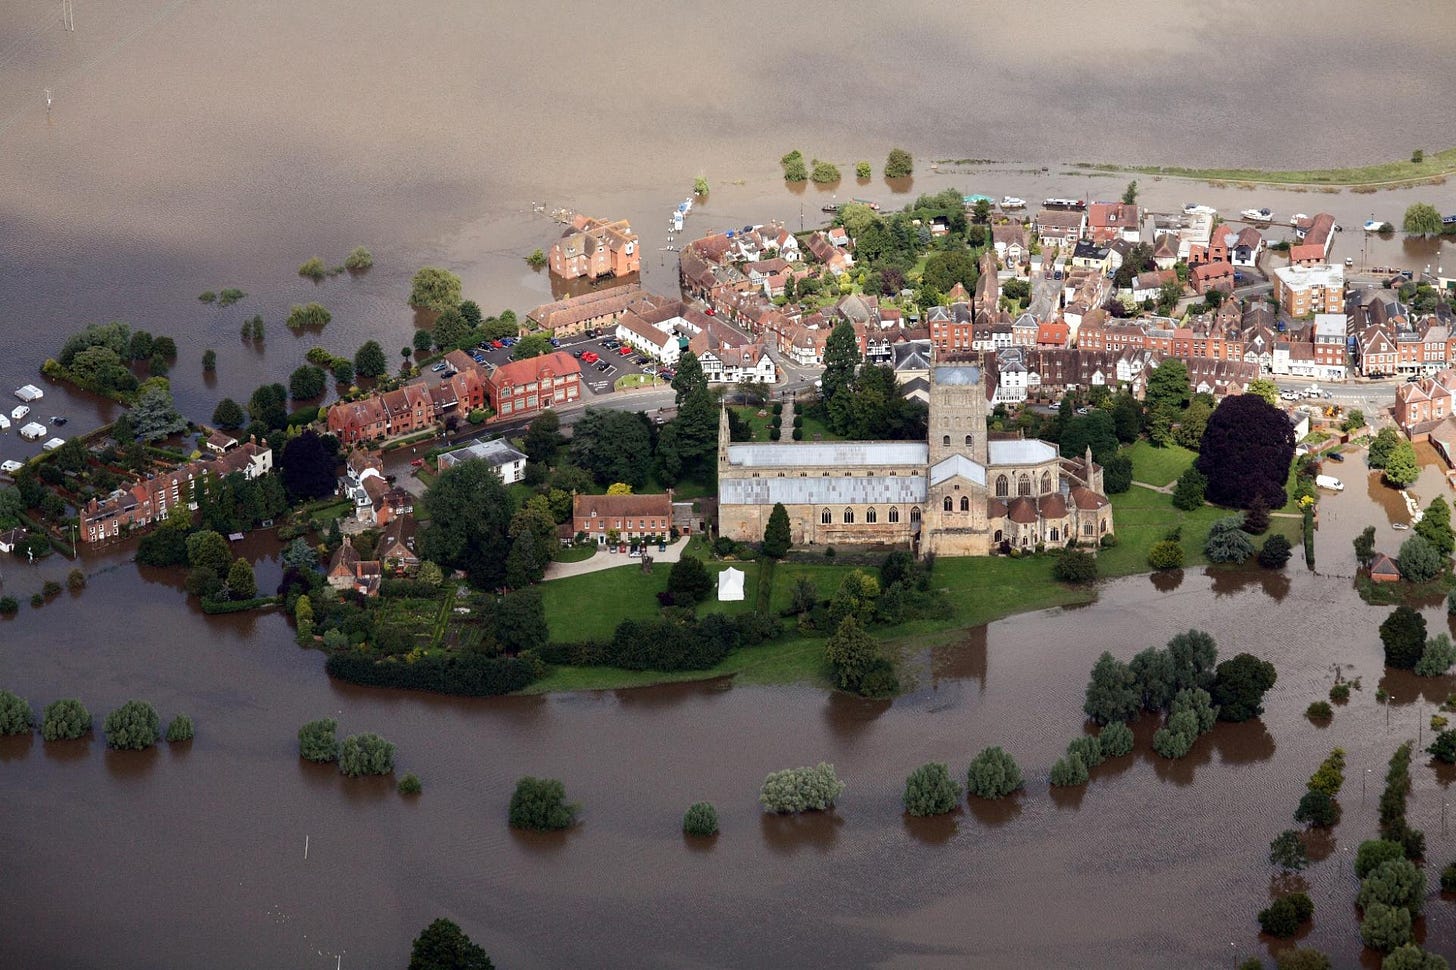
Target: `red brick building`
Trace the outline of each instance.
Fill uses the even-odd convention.
[[[521,415],[579,400],[581,396],[581,376],[579,362],[565,351],[557,351],[548,355],[509,363],[498,368],[485,379],[485,394],[490,405],[501,417]]]
[[[615,530],[623,540],[641,536],[667,536],[672,526],[672,495],[670,491],[662,494],[621,495],[586,495],[578,494],[573,496],[573,527],[575,534],[585,533],[600,545],[607,541],[607,532]]]
[[[578,215],[573,221],[571,230],[551,246],[548,258],[551,273],[563,279],[573,279],[585,276],[592,279],[604,276],[623,276],[640,271],[641,258],[637,237],[626,220],[606,221]]]

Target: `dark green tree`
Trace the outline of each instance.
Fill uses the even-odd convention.
[[[1396,488],[1407,488],[1419,478],[1420,466],[1412,444],[1404,439],[1400,439],[1391,451],[1384,466],[1384,477],[1386,482]]]
[[[542,465],[551,463],[563,441],[560,431],[560,419],[554,410],[548,408],[542,411],[533,418],[523,439],[523,448],[530,462]]]
[[[921,817],[945,814],[954,810],[958,804],[962,791],[960,784],[953,778],[947,766],[943,763],[930,762],[915,768],[907,778],[903,798],[904,809],[910,816]]]
[[[295,501],[319,498],[333,493],[338,485],[335,471],[337,460],[335,452],[322,437],[312,430],[306,430],[298,436],[289,440],[282,450],[281,461],[283,483],[290,497]]]
[[[42,738],[47,741],[69,740],[79,738],[92,729],[92,717],[90,713],[80,701],[75,699],[62,699],[51,703],[45,708],[41,727]]]
[[[321,368],[310,364],[305,364],[294,370],[290,376],[289,385],[290,397],[295,400],[303,400],[317,398],[323,395],[327,385],[327,376]]]
[[[137,436],[145,441],[152,441],[167,437],[185,430],[188,424],[175,407],[171,393],[165,386],[152,386],[143,391],[131,415]]]
[[[160,737],[160,719],[154,707],[149,703],[133,700],[127,702],[108,714],[104,722],[104,730],[108,746],[115,749],[128,750],[141,750],[154,746]]]
[[[1180,475],[1176,483],[1172,499],[1173,507],[1186,511],[1190,511],[1200,508],[1204,505],[1207,479],[1196,467],[1190,466]]]
[[[834,673],[836,686],[842,690],[867,696],[882,696],[893,692],[898,686],[894,678],[892,666],[873,637],[869,636],[853,614],[844,617],[826,643],[825,657]]]
[[[564,785],[559,780],[536,778],[527,776],[519,779],[510,801],[509,812],[509,823],[512,828],[543,831],[566,829],[574,823],[578,806],[566,803]]]
[[[1282,534],[1276,533],[1267,538],[1258,554],[1258,561],[1261,567],[1268,569],[1282,569],[1288,561],[1292,553],[1291,544]]]
[[[457,309],[450,308],[440,311],[434,322],[433,337],[434,346],[441,351],[448,351],[465,345],[471,338],[471,329]]]
[[[246,559],[239,557],[229,567],[226,578],[229,596],[233,600],[248,600],[254,598],[257,594],[256,578],[252,566]]]
[[[1134,675],[1127,665],[1117,660],[1108,652],[1104,652],[1094,665],[1086,692],[1084,710],[1088,717],[1100,724],[1108,724],[1115,721],[1126,721],[1136,717],[1141,705],[1141,699]]]
[[[1412,669],[1420,659],[1424,650],[1427,636],[1426,620],[1422,614],[1408,606],[1402,605],[1395,608],[1380,626],[1380,635],[1384,649],[1385,665],[1399,669]]]
[[[856,335],[852,324],[846,319],[842,319],[833,329],[826,341],[824,356],[824,371],[821,377],[822,398],[827,402],[833,402],[841,390],[848,389],[862,360]]]
[[[186,537],[187,563],[191,568],[205,568],[219,576],[226,573],[232,561],[232,557],[226,539],[218,532],[211,530],[200,530]]]
[[[1175,358],[1166,358],[1150,373],[1145,391],[1144,404],[1149,412],[1160,411],[1171,414],[1180,414],[1192,398],[1187,366],[1184,362]]]
[[[1077,549],[1064,550],[1053,566],[1053,577],[1061,582],[1072,584],[1085,585],[1095,582],[1097,578],[1097,558],[1088,551]]]
[[[687,835],[701,838],[708,837],[718,834],[719,828],[718,817],[715,809],[711,803],[705,802],[699,802],[690,806],[683,817],[683,832]]]
[[[341,773],[351,777],[391,774],[394,769],[394,745],[373,732],[349,736],[339,746],[339,765]]]
[[[552,352],[549,335],[545,333],[533,333],[520,337],[511,349],[511,359],[516,360],[523,360],[543,356]]]
[[[1018,766],[1011,756],[997,745],[983,749],[976,756],[969,765],[967,790],[971,794],[981,798],[996,799],[1007,796],[1023,787],[1023,779]]]
[[[684,556],[673,565],[668,577],[667,590],[672,594],[675,603],[687,605],[704,600],[714,587],[714,581],[701,560],[694,556]]]
[[[339,744],[336,737],[337,722],[331,719],[321,719],[306,723],[299,729],[298,736],[301,757],[307,760],[320,763],[331,763],[337,760],[339,751]]]
[[[473,942],[454,922],[442,918],[436,920],[423,930],[413,943],[408,970],[493,970],[493,964],[484,950]]]
[[[282,429],[287,423],[287,389],[281,384],[262,385],[254,391],[249,401],[248,412],[253,421],[270,429]]]
[[[381,345],[376,340],[369,340],[360,346],[355,354],[353,362],[356,375],[362,378],[374,378],[384,375],[388,369],[388,362]]]
[[[1205,545],[1205,554],[1212,563],[1243,563],[1254,553],[1254,546],[1247,533],[1243,531],[1241,516],[1227,516],[1212,523]]]
[[[1401,440],[1400,435],[1393,426],[1387,426],[1380,429],[1373,438],[1368,450],[1367,461],[1370,467],[1383,469],[1396,446]]]
[[[221,429],[234,430],[242,427],[247,420],[247,416],[239,405],[231,398],[224,398],[217,406],[212,415],[212,423]]]
[[[1300,871],[1308,865],[1308,854],[1299,832],[1291,829],[1283,831],[1270,843],[1269,862],[1287,871]]]
[[[445,470],[422,498],[423,518],[430,522],[419,535],[422,557],[449,568],[465,570],[472,584],[481,588],[496,588],[504,582],[506,561],[511,542],[507,532],[512,512],[510,499],[500,478],[490,466],[482,462],[465,462]]]
[[[1443,555],[1424,536],[1417,534],[1409,537],[1402,543],[1397,556],[1397,562],[1402,577],[1412,582],[1421,583],[1435,578],[1449,563],[1449,558]]]
[[[644,415],[612,410],[601,410],[588,408],[574,426],[569,451],[572,464],[590,471],[597,484],[606,486],[620,481],[638,489],[646,483],[652,461],[651,432],[649,423]]]
[[[0,690],[0,736],[30,734],[34,728],[34,718],[29,702],[7,690]]]
[[[1354,549],[1360,568],[1368,568],[1373,560],[1376,530],[1374,526],[1367,526],[1354,541]]]
[[[1214,680],[1209,691],[1213,702],[1218,708],[1218,719],[1233,722],[1248,720],[1261,714],[1263,696],[1276,683],[1277,675],[1274,665],[1247,653],[1240,653],[1216,666]]]
[[[1456,548],[1456,538],[1453,534],[1451,523],[1451,508],[1443,496],[1436,496],[1424,511],[1421,519],[1414,527],[1414,531],[1429,542],[1442,557],[1448,558]]]
[[[791,531],[787,511],[782,503],[775,503],[772,509],[765,529],[762,546],[763,553],[773,559],[782,559],[787,553],[791,545]]]
[[[887,179],[901,179],[910,177],[913,173],[913,159],[909,152],[899,148],[894,148],[888,154],[884,169],[884,174]]]
[[[549,632],[540,590],[536,588],[527,588],[514,591],[504,596],[496,603],[493,615],[493,629],[497,640],[506,652],[513,654],[526,650],[537,650],[549,643]]]

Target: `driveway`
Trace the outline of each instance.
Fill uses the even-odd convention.
[[[544,577],[545,581],[594,572],[606,569],[630,566],[640,568],[640,560],[623,554],[610,554],[600,548],[597,553],[588,559],[576,562],[564,563],[552,562],[548,564]],[[672,564],[678,562],[689,540],[685,537],[680,537],[677,541],[670,544],[666,551],[651,553],[655,567],[662,564]]]

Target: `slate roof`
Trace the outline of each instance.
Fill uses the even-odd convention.
[[[900,441],[870,442],[775,443],[733,444],[728,446],[728,458],[731,465],[746,467],[788,467],[925,465],[928,461],[928,445],[923,442]]]
[[[993,440],[988,442],[988,460],[991,465],[1033,464],[1053,460],[1058,457],[1057,447],[1044,441],[1029,439],[1013,439],[1011,440]]]
[[[925,502],[927,494],[926,479],[920,475],[900,476],[827,476],[790,478],[726,479],[719,481],[719,500],[722,505],[822,504],[826,505],[913,504]]]
[[[986,485],[986,467],[962,455],[951,455],[930,468],[930,480],[932,485],[936,485],[949,479],[958,476],[981,485]]]

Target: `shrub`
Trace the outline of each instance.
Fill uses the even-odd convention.
[[[898,179],[910,177],[913,173],[913,158],[908,152],[899,148],[894,148],[889,152],[884,169],[885,178]]]
[[[340,771],[347,776],[353,777],[391,774],[394,769],[394,745],[374,733],[364,733],[347,737],[339,747],[339,761]]]
[[[1384,649],[1386,666],[1402,669],[1412,669],[1420,659],[1424,652],[1426,640],[1426,622],[1423,615],[1407,606],[1402,605],[1396,607],[1380,626],[1380,635]]]
[[[1426,641],[1421,657],[1413,667],[1416,676],[1433,677],[1444,675],[1456,661],[1456,646],[1447,634],[1441,633]]]
[[[305,724],[299,729],[298,736],[301,758],[318,763],[330,763],[336,761],[339,755],[339,745],[335,733],[338,723],[331,719],[319,719]]]
[[[1331,701],[1339,703],[1344,703],[1349,700],[1350,692],[1350,685],[1346,682],[1335,683],[1330,689],[1329,696]]]
[[[684,814],[682,825],[684,834],[697,837],[710,837],[718,834],[719,830],[718,816],[713,805],[707,802],[699,802],[690,806]]]
[[[1354,867],[1357,878],[1362,880],[1385,862],[1405,858],[1403,846],[1398,842],[1382,839],[1363,841],[1358,848]]]
[[[1258,920],[1264,932],[1279,938],[1288,938],[1296,933],[1301,923],[1310,918],[1313,912],[1313,903],[1305,893],[1295,893],[1275,900],[1269,907],[1258,913]]]
[[[1449,965],[1443,957],[1428,952],[1413,943],[1408,943],[1394,949],[1381,963],[1381,970],[1449,970]]]
[[[558,780],[526,776],[519,779],[510,801],[509,812],[509,823],[512,828],[541,831],[559,830],[567,828],[574,822],[578,806],[566,803],[564,785]]]
[[[0,690],[0,736],[27,734],[33,730],[33,714],[28,702],[8,690]]]
[[[1049,780],[1051,785],[1057,787],[1064,787],[1081,785],[1087,783],[1089,776],[1088,768],[1079,755],[1071,753],[1056,761],[1051,768]]]
[[[407,773],[402,777],[397,786],[397,792],[402,795],[419,795],[422,791],[422,785],[420,779],[414,773]]]
[[[1269,862],[1288,871],[1299,871],[1305,868],[1309,862],[1306,848],[1298,832],[1291,829],[1282,832],[1270,843]]]
[[[904,810],[912,816],[921,817],[944,814],[953,810],[958,804],[962,791],[961,786],[953,778],[945,763],[927,763],[913,770],[907,778],[903,798]]]
[[[85,574],[83,571],[77,568],[69,571],[66,584],[68,589],[72,591],[77,591],[85,588],[87,582]]]
[[[298,275],[309,279],[316,283],[322,281],[327,275],[327,267],[319,257],[312,257],[300,266],[298,270]]]
[[[286,320],[287,326],[292,329],[322,328],[330,322],[331,314],[327,309],[317,302],[311,302],[304,305],[293,305]]]
[[[194,725],[191,718],[185,714],[178,714],[169,723],[165,736],[166,740],[170,743],[174,743],[193,740],[195,732]]]
[[[1185,554],[1179,542],[1172,540],[1165,539],[1153,544],[1149,551],[1148,562],[1150,568],[1157,570],[1167,570],[1183,568],[1185,560]]]
[[[1105,758],[1121,757],[1130,753],[1134,745],[1134,738],[1132,730],[1123,722],[1114,722],[1104,727],[1098,735],[1101,752]]]
[[[1205,554],[1210,561],[1217,563],[1243,563],[1255,552],[1252,542],[1242,528],[1242,519],[1238,516],[1229,516],[1216,520],[1212,525],[1205,546]]]
[[[1093,583],[1097,578],[1097,559],[1089,552],[1073,549],[1065,550],[1052,567],[1053,577],[1060,582],[1083,585]]]
[[[866,161],[858,161],[855,166],[857,179],[864,180],[871,178],[872,172],[872,168],[870,162]]]
[[[1380,903],[1374,903],[1365,909],[1365,915],[1360,927],[1362,941],[1371,948],[1383,952],[1388,952],[1409,942],[1411,938],[1411,913],[1407,910]]]
[[[1307,782],[1307,791],[1320,791],[1332,798],[1338,794],[1343,782],[1343,771],[1345,762],[1343,749],[1335,747]]]
[[[1297,947],[1280,951],[1276,957],[1276,964],[1277,970],[1331,970],[1332,966],[1330,958],[1322,952],[1311,948]]]
[[[973,760],[968,768],[968,792],[981,798],[995,799],[1007,796],[1022,787],[1023,781],[1020,770],[1013,758],[997,745],[983,749]]]
[[[1294,820],[1315,827],[1326,828],[1332,826],[1338,821],[1340,813],[1337,803],[1326,793],[1316,790],[1307,792],[1301,798],[1294,814]]]
[[[1306,708],[1305,716],[1313,721],[1326,721],[1332,718],[1333,712],[1330,704],[1326,701],[1317,701],[1312,703]]]
[[[1456,863],[1452,863],[1444,867],[1440,876],[1440,884],[1442,891],[1449,892],[1456,891]]]
[[[1174,507],[1184,511],[1196,510],[1204,505],[1207,480],[1196,468],[1190,466],[1181,474],[1176,483],[1172,500]],[[1240,526],[1243,519],[1238,519]]]
[[[794,813],[812,810],[827,810],[845,790],[845,784],[837,778],[833,765],[821,762],[817,766],[786,769],[770,773],[765,779],[761,788],[759,799],[764,808],[771,812],[782,813]]]
[[[13,615],[17,613],[19,606],[18,601],[13,597],[8,596],[4,597],[0,597],[0,615]]]
[[[1184,757],[1191,748],[1197,736],[1196,732],[1179,728],[1183,725],[1174,726],[1170,719],[1169,726],[1158,729],[1154,734],[1152,741],[1152,746],[1157,753],[1165,758],[1176,759]]]
[[[154,707],[149,703],[131,700],[109,713],[104,722],[104,730],[108,746],[116,749],[129,750],[142,750],[153,746],[160,738],[160,718]]]
[[[360,246],[350,252],[344,261],[345,268],[352,272],[361,272],[373,267],[373,256],[367,248]]]
[[[47,741],[69,740],[83,737],[92,727],[92,715],[78,699],[62,699],[53,702],[46,707],[44,711],[41,729],[43,739]]]
[[[1069,743],[1067,750],[1067,756],[1078,756],[1089,769],[1093,768],[1101,764],[1104,759],[1099,738],[1095,736],[1084,736],[1075,739]]]
[[[693,556],[685,556],[673,565],[668,577],[667,590],[674,596],[674,601],[683,604],[700,601],[706,598],[715,585],[701,560]]]
[[[1292,548],[1290,542],[1283,535],[1276,533],[1267,538],[1258,554],[1258,561],[1260,566],[1267,569],[1281,569],[1286,565],[1292,554]]]
[[[1384,860],[1370,870],[1362,881],[1356,903],[1367,910],[1372,904],[1380,903],[1409,910],[1414,916],[1419,914],[1424,903],[1425,885],[1423,873],[1413,862],[1406,858]]]

